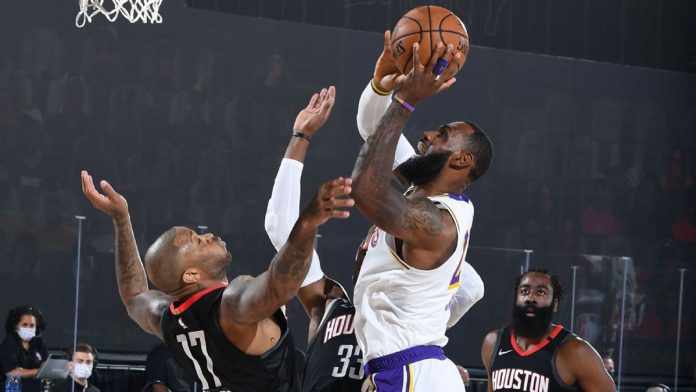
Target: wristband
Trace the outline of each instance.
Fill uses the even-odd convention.
[[[382,96],[387,96],[391,94],[391,91],[386,91],[382,90],[378,87],[377,86],[373,78],[370,82],[372,88],[375,93]]]
[[[310,140],[311,142],[311,137],[301,132],[294,132],[292,136],[294,137],[298,137],[304,139],[309,142]]]
[[[416,109],[415,108],[403,99],[400,95],[396,94],[394,94],[393,97],[395,100],[405,108],[411,112],[412,112]]]

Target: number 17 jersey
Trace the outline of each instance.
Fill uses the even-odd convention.
[[[355,336],[353,320],[355,315],[355,309],[352,303],[346,298],[332,299],[327,305],[325,314],[314,337],[307,347],[307,359],[303,379],[302,392],[355,392],[360,391],[363,377],[363,364],[362,355]]]
[[[260,355],[248,355],[240,350],[226,338],[219,324],[219,308],[223,293],[226,286],[221,284],[200,291],[182,302],[173,302],[160,321],[165,344],[178,364],[201,384],[204,391],[231,392],[271,391],[288,392],[300,392],[300,380],[293,342],[283,313],[278,309],[272,317],[281,329],[281,336],[278,342],[268,351]]]

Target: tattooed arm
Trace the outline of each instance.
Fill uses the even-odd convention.
[[[396,104],[392,104],[383,117],[376,133],[369,138],[363,147],[357,160],[353,173],[353,190],[351,194],[359,210],[375,225],[403,242],[401,257],[413,267],[421,269],[434,269],[448,257],[456,243],[456,227],[450,215],[440,210],[426,197],[407,198],[390,184],[391,166],[395,145],[402,127],[410,113]]]
[[[253,279],[229,285],[224,294],[221,306],[221,319],[230,319],[238,325],[247,325],[256,323],[270,316],[281,306],[287,303],[297,294],[310,266],[317,227],[331,218],[346,219],[350,214],[340,208],[353,206],[353,199],[339,197],[351,192],[351,178],[338,178],[322,185],[310,203],[299,216],[291,231],[287,241],[272,261],[267,271]]]
[[[412,265],[418,268],[432,269],[444,260],[456,240],[456,229],[453,221],[449,214],[442,212],[425,197],[406,198],[390,185],[392,162],[400,134],[410,116],[410,111],[400,104],[393,101],[379,123],[376,132],[369,137],[360,152],[353,173],[353,196],[359,209],[376,225],[390,234],[404,241],[402,256]],[[427,67],[421,65],[416,44],[413,51],[415,68],[404,78],[398,95],[411,105],[415,105],[427,97],[450,87],[456,81],[453,77],[457,70],[457,66],[449,66],[437,81],[432,72],[436,60],[443,56],[452,61],[451,46],[446,49],[440,44],[436,48]],[[451,63],[458,64],[458,58]]]
[[[119,294],[131,318],[146,332],[162,338],[160,323],[162,315],[172,298],[161,292],[148,289],[147,277],[138,252],[131,223],[126,200],[114,190],[108,182],[102,180],[100,185],[105,194],[100,194],[95,188],[92,177],[84,170],[81,175],[83,192],[94,206],[111,216],[114,224],[116,241],[115,260],[116,271]]]

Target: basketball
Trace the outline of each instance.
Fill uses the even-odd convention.
[[[412,69],[412,47],[417,41],[420,45],[419,54],[420,61],[425,65],[429,60],[434,49],[438,42],[442,42],[446,45],[453,44],[453,55],[460,51],[465,62],[469,48],[469,39],[467,31],[461,20],[452,12],[444,8],[436,6],[422,6],[409,11],[398,21],[391,34],[391,47],[394,60],[401,73],[406,74]]]

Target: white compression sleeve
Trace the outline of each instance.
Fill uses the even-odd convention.
[[[286,243],[293,226],[298,219],[301,188],[300,182],[303,168],[303,163],[285,157],[282,161],[274,183],[271,197],[268,203],[264,224],[267,234],[277,251]],[[317,252],[313,251],[311,264],[307,275],[302,284],[303,287],[315,282],[324,277]]]
[[[383,96],[374,92],[369,82],[360,98],[356,117],[358,129],[361,136],[365,140],[376,131],[379,122],[387,110],[391,102],[391,95]],[[415,155],[415,151],[403,134],[401,134],[396,148],[394,168]]]
[[[483,297],[484,293],[484,285],[482,280],[478,274],[468,262],[464,261],[462,265],[462,269],[460,275],[460,286],[450,302],[450,316],[447,324],[447,328],[453,327],[471,307]]]

